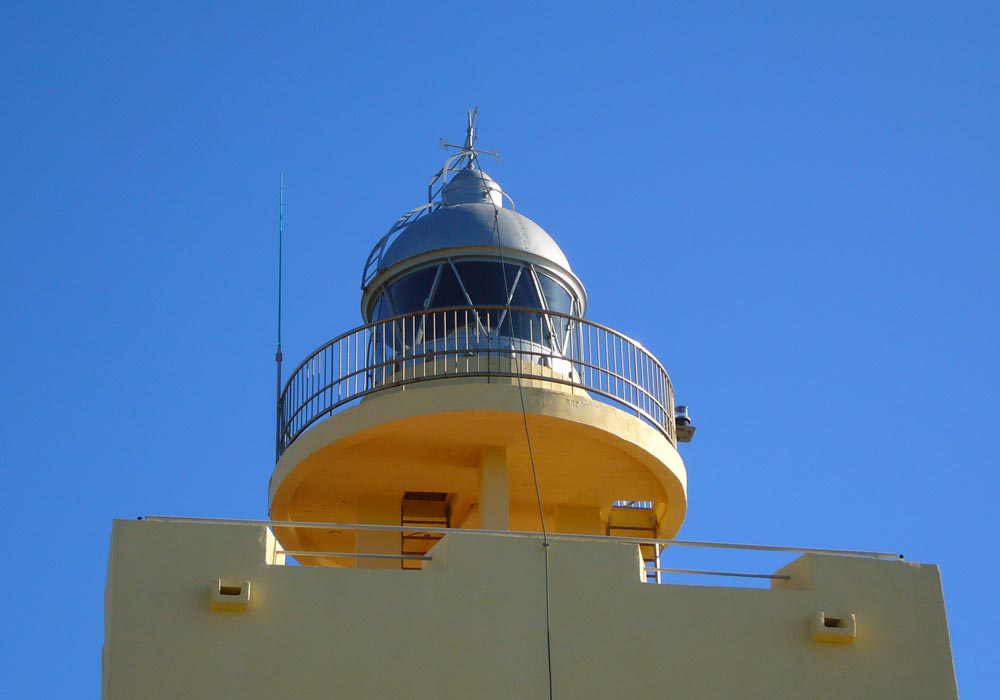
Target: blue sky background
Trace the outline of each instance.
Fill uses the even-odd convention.
[[[359,279],[366,254],[399,214],[424,201],[427,181],[443,160],[437,138],[461,139],[466,107],[480,105],[481,146],[502,149],[503,161],[483,164],[527,214],[557,238],[590,292],[590,318],[634,336],[661,358],[700,430],[683,452],[689,471],[687,538],[897,551],[941,567],[962,697],[994,697],[997,682],[998,476],[1000,264],[1000,7],[990,2],[552,4],[341,4],[32,2],[0,6],[0,178],[3,374],[2,438],[7,554],[0,590],[7,603],[0,667],[9,697],[94,697],[99,693],[104,583],[112,518],[154,514],[262,518],[273,455],[277,173],[286,170],[285,354],[291,366],[323,341],[359,323]]]

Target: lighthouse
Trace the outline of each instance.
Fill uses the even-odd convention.
[[[364,325],[332,340],[303,360],[292,373],[279,401],[278,460],[270,485],[270,519],[415,526],[402,532],[279,528],[279,540],[289,551],[329,553],[299,556],[310,564],[391,567],[412,565],[409,555],[424,555],[441,533],[429,537],[420,527],[600,535],[612,533],[672,538],[679,530],[686,511],[686,471],[678,452],[673,389],[665,368],[646,348],[622,333],[586,319],[587,293],[559,245],[542,227],[514,208],[512,198],[481,168],[474,116],[470,111],[465,140],[431,179],[426,202],[402,216],[375,245],[362,272],[361,312]]]
[[[625,333],[588,317],[586,288],[553,236],[515,207],[515,200],[483,169],[473,110],[464,134],[429,181],[425,201],[396,219],[360,264],[360,320],[303,358],[280,386],[276,409],[276,460],[267,490],[268,518],[254,521],[158,516],[114,522],[105,601],[103,700],[402,698],[421,700],[644,697],[775,699],[956,699],[957,693],[939,572],[934,565],[910,563],[893,553],[679,540],[688,504],[687,470],[677,448],[696,432],[686,407],[676,405],[671,379],[655,354]],[[788,561],[775,571],[707,570],[677,567],[673,552],[692,547],[724,552],[784,554]],[[812,494],[816,518],[836,523],[847,484],[835,496]]]

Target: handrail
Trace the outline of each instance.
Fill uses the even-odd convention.
[[[661,363],[638,342],[606,326],[566,314],[534,308],[483,305],[423,310],[370,323],[340,334],[311,353],[292,372],[278,400],[277,456],[314,423],[350,402],[376,392],[415,383],[458,376],[527,378],[580,388],[640,417],[676,445],[673,391],[669,376]]]
[[[317,521],[283,521],[147,515],[144,519],[148,521],[196,524],[243,525],[279,528],[398,532],[418,532],[433,534],[453,534],[500,535],[512,537],[534,539],[551,538],[580,541],[593,541],[666,546],[800,554],[818,554],[849,557],[872,558],[878,560],[903,560],[904,556],[898,553],[867,550],[855,550],[729,542],[636,537],[566,533],[549,533],[522,531],[468,529],[437,527],[420,527],[362,523],[341,523]]]
[[[376,524],[223,519],[190,517],[146,516],[145,520],[153,522],[233,526],[255,526],[268,528],[273,532],[291,529],[315,529],[349,531],[415,532],[439,535],[501,536],[542,541],[561,540],[589,542],[610,542],[646,547],[655,546],[657,553],[656,561],[648,560],[643,568],[644,580],[649,583],[662,583],[661,574],[732,578],[755,580],[789,581],[793,576],[780,570],[774,573],[762,573],[716,569],[661,567],[660,552],[672,547],[685,547],[774,553],[830,555],[844,557],[864,557],[879,560],[903,560],[903,555],[885,552],[719,542],[586,534],[528,532],[431,527],[415,528],[411,525],[390,525]],[[374,560],[428,562],[434,560],[434,550],[422,554],[334,551],[319,549],[287,549],[279,544],[274,551],[274,555],[293,556],[302,563],[309,559],[337,559]],[[272,558],[270,564],[281,563],[280,559]]]
[[[304,557],[336,557],[360,559],[371,559],[405,561],[431,561],[433,557],[425,555],[392,554],[372,553],[344,552],[313,551],[307,550],[291,550],[281,549],[276,552],[287,556]]]

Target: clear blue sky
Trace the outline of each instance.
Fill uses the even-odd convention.
[[[653,5],[402,3],[333,10],[348,3],[29,3],[0,6],[0,182],[4,414],[1,425],[8,561],[0,588],[7,603],[0,666],[9,697],[95,697],[99,690],[104,586],[111,520],[147,514],[264,518],[273,451],[277,173],[287,174],[285,355],[293,365],[319,343],[359,323],[359,278],[366,253],[399,214],[423,201],[427,181],[442,160],[437,138],[461,139],[466,107],[480,105],[481,145],[504,153],[486,167],[529,215],[558,239],[590,292],[590,317],[640,339],[662,360],[700,429],[683,452],[689,470],[690,516],[681,534],[688,538],[902,551],[909,559],[941,565],[960,689],[964,698],[995,697],[997,683],[998,479],[1000,268],[1000,9],[994,2],[664,3]]]

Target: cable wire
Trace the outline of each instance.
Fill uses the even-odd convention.
[[[522,370],[519,358],[512,352],[512,364],[515,370],[525,436],[543,539],[545,621],[548,692],[549,700],[554,700],[552,663],[551,626],[550,578],[549,569],[549,542],[536,466],[533,451],[523,388]],[[476,167],[480,174],[486,198],[494,208],[493,231],[496,237],[504,288],[506,313],[510,337],[514,339],[513,315],[511,301],[511,292],[507,275],[503,243],[499,229],[499,208],[490,195],[490,190],[483,171],[478,166],[478,157],[472,149],[469,156],[469,167]]]

